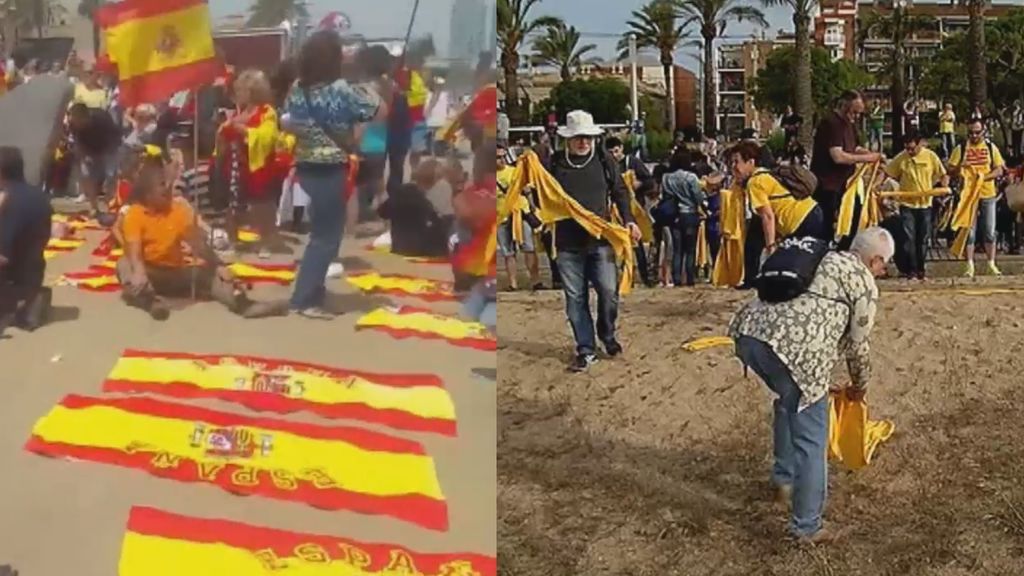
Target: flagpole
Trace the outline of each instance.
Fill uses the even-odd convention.
[[[199,160],[199,104],[200,88],[196,88],[194,103],[193,124],[193,177],[190,182],[190,189],[192,200],[194,221],[193,223],[194,229],[198,234],[199,228],[198,176]],[[191,289],[193,303],[197,301],[197,284],[198,266],[193,266]],[[210,246],[212,250],[212,242]]]

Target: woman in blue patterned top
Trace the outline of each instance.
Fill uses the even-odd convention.
[[[315,33],[302,48],[299,63],[299,78],[286,99],[285,107],[288,117],[286,128],[296,136],[295,158],[297,175],[310,200],[310,239],[300,264],[291,301],[291,309],[304,316],[319,319],[330,319],[334,316],[323,309],[326,294],[325,279],[329,266],[338,254],[344,229],[346,205],[344,195],[349,155],[353,150],[355,129],[358,125],[385,118],[386,106],[378,95],[368,90],[351,85],[342,78],[342,45],[339,35],[329,31]]]

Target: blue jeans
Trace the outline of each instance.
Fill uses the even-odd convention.
[[[606,345],[615,341],[615,325],[618,308],[618,272],[613,249],[607,245],[598,245],[585,252],[558,252],[557,261],[566,302],[566,313],[573,331],[578,354],[591,354],[596,352],[595,331],[595,324],[590,310],[589,287],[592,285],[597,293],[597,337]]]
[[[996,230],[997,198],[981,199],[979,203],[976,224],[970,231],[967,240],[967,244],[972,246],[976,244],[976,240],[980,240],[981,244],[992,244],[996,242]]]
[[[697,214],[685,213],[680,215],[678,220],[671,230],[674,248],[672,260],[672,275],[674,286],[682,286],[685,272],[685,282],[687,286],[694,286],[696,279],[696,262],[699,226],[700,220]]]
[[[482,324],[492,332],[496,331],[497,314],[496,287],[494,280],[485,280],[474,286],[463,304],[463,312],[472,319]]]
[[[774,461],[772,479],[775,484],[792,486],[792,514],[790,530],[798,536],[809,536],[821,529],[823,511],[827,495],[828,399],[827,395],[798,412],[801,391],[793,380],[789,370],[767,344],[749,337],[739,337],[736,343],[736,355],[750,368],[778,395],[774,402]]]
[[[310,239],[302,258],[291,298],[291,309],[298,310],[323,306],[326,295],[325,281],[328,267],[338,255],[344,230],[346,204],[343,197],[343,186],[346,179],[347,165],[320,165],[298,164],[296,170],[301,185],[309,197]]]

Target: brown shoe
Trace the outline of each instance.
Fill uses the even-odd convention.
[[[799,545],[813,546],[833,544],[843,536],[843,532],[831,527],[824,526],[814,534],[807,536],[802,536],[796,538]]]

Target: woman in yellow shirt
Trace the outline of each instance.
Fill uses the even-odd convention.
[[[945,103],[942,111],[939,116],[939,131],[942,143],[943,158],[949,158],[955,144],[955,127],[956,117],[951,103]]]

